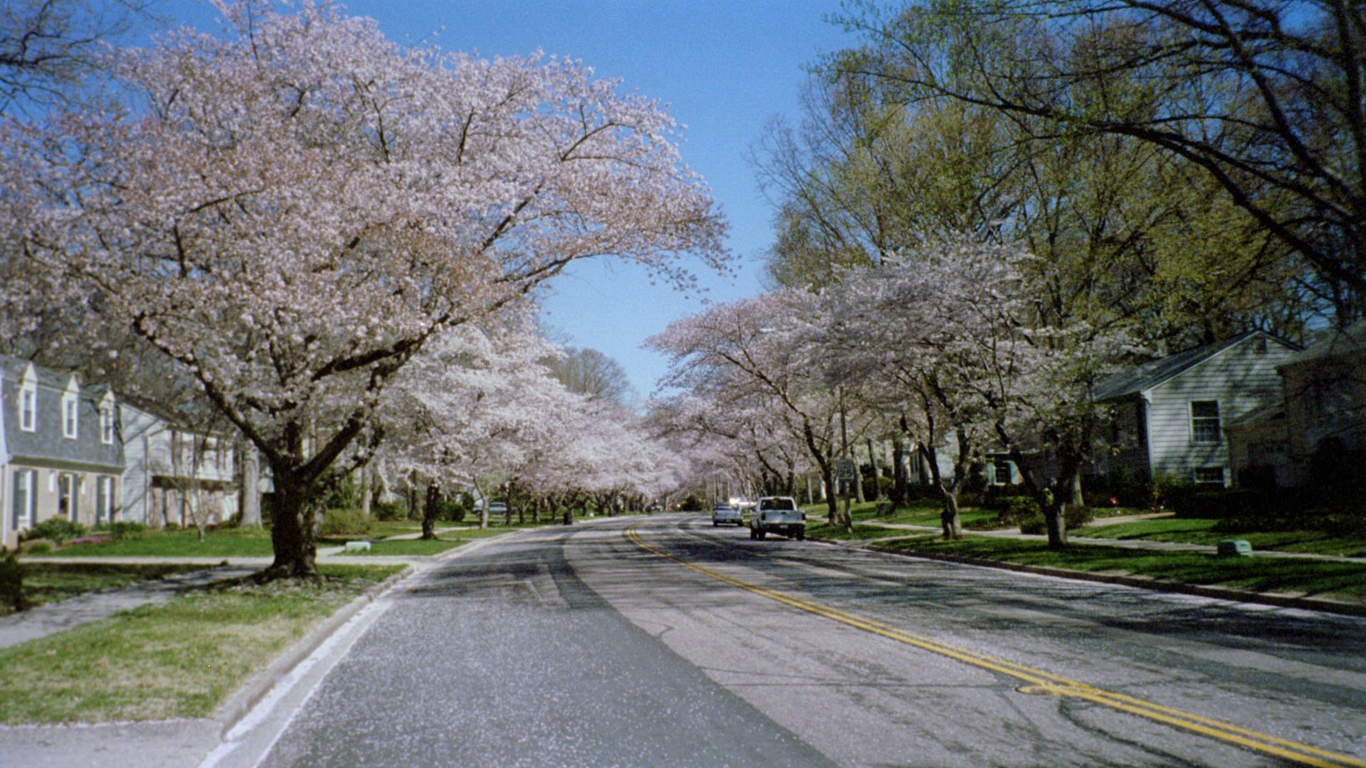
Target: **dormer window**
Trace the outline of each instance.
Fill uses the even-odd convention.
[[[36,428],[36,400],[37,392],[36,383],[26,380],[20,391],[20,426],[22,431],[33,432]]]
[[[66,438],[73,439],[78,438],[79,391],[74,376],[63,393],[62,402],[62,413],[63,433]]]
[[[101,443],[107,445],[112,444],[114,439],[114,404],[112,394],[107,394],[102,400],[99,409]]]

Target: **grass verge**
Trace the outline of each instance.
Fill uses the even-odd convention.
[[[31,608],[73,598],[86,593],[110,588],[121,587],[141,582],[204,569],[202,565],[157,564],[61,563],[23,562],[24,575],[23,586],[25,599]],[[12,613],[7,604],[0,604],[0,617]]]
[[[273,553],[270,532],[260,528],[223,528],[207,532],[204,541],[200,542],[198,531],[194,529],[167,531],[149,531],[112,541],[64,547],[52,551],[50,555],[66,557],[270,557]]]
[[[1232,533],[1217,530],[1218,519],[1162,518],[1110,525],[1092,526],[1072,532],[1073,536],[1126,540],[1170,541],[1209,545],[1215,545],[1219,540],[1232,538],[1247,540],[1255,550],[1268,550],[1354,557],[1366,557],[1366,539],[1336,535],[1322,531],[1279,531]]]
[[[318,584],[281,581],[260,585],[247,581],[219,586],[176,598],[163,605],[149,605],[0,651],[0,724],[95,722],[205,717],[232,692],[320,622],[372,586],[400,570],[402,566],[320,566],[324,580]]]
[[[427,556],[439,554],[469,542],[470,538],[449,539],[444,537],[431,540],[413,539],[396,539],[372,541],[370,551],[344,553],[348,555],[403,556]]]
[[[1290,558],[1242,557],[1220,557],[1207,553],[1160,552],[1095,545],[1074,545],[1063,551],[1050,550],[1043,541],[973,537],[958,541],[946,541],[929,536],[894,540],[877,545],[879,550],[913,554],[941,555],[1003,561],[1086,572],[1124,573],[1190,584],[1345,599],[1358,602],[1366,600],[1366,563]]]

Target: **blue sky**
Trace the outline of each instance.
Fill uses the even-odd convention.
[[[728,246],[743,261],[734,280],[703,273],[706,295],[687,298],[664,286],[652,286],[644,271],[616,261],[581,262],[555,280],[543,304],[545,321],[569,344],[598,349],[624,365],[639,396],[651,394],[668,361],[639,347],[641,343],[676,319],[703,309],[703,300],[728,301],[761,292],[762,255],[771,241],[771,211],[762,198],[746,155],[774,114],[798,121],[798,94],[805,77],[803,66],[853,42],[839,28],[822,20],[839,9],[839,0],[403,0],[352,0],[342,3],[350,14],[375,18],[386,35],[397,42],[413,43],[433,39],[446,50],[477,51],[481,56],[522,55],[540,50],[581,60],[602,77],[621,79],[624,88],[667,103],[672,116],[685,127],[682,151],[687,164],[704,177],[732,226]],[[213,18],[201,6],[184,17],[198,26]],[[170,0],[172,11],[191,8],[184,0]]]

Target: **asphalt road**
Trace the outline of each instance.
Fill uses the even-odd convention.
[[[674,515],[539,530],[495,541],[427,571],[377,603],[265,714],[211,763],[217,766],[463,766],[496,768],[730,766],[1366,766],[1366,621],[880,555],[779,538],[751,542],[744,529],[715,529],[702,517]]]

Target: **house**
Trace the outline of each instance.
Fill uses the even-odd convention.
[[[116,426],[116,400],[109,388],[83,386],[75,374],[48,369],[19,358],[0,356],[0,511],[0,542],[9,548],[17,545],[19,533],[46,519],[59,517],[89,526],[111,521],[119,517],[120,481],[124,463],[123,448]]]
[[[1284,387],[1284,415],[1286,450],[1292,473],[1289,484],[1303,484],[1306,480],[1310,458],[1320,446],[1332,439],[1349,451],[1366,451],[1366,319],[1346,328],[1327,331],[1306,349],[1279,367]]]
[[[181,426],[178,419],[153,403],[135,399],[120,403],[120,425],[124,446],[125,464],[122,487],[123,518],[155,527],[217,524],[232,518],[238,511],[237,473],[233,439],[224,433]]]
[[[1282,390],[1278,367],[1292,361],[1301,350],[1298,346],[1262,331],[1253,331],[1166,357],[1102,381],[1096,392],[1096,401],[1113,406],[1115,418],[1110,450],[1101,469],[1112,478],[1123,472],[1142,480],[1163,476],[1204,484],[1227,486],[1236,481],[1226,429],[1256,411],[1281,402]]]

